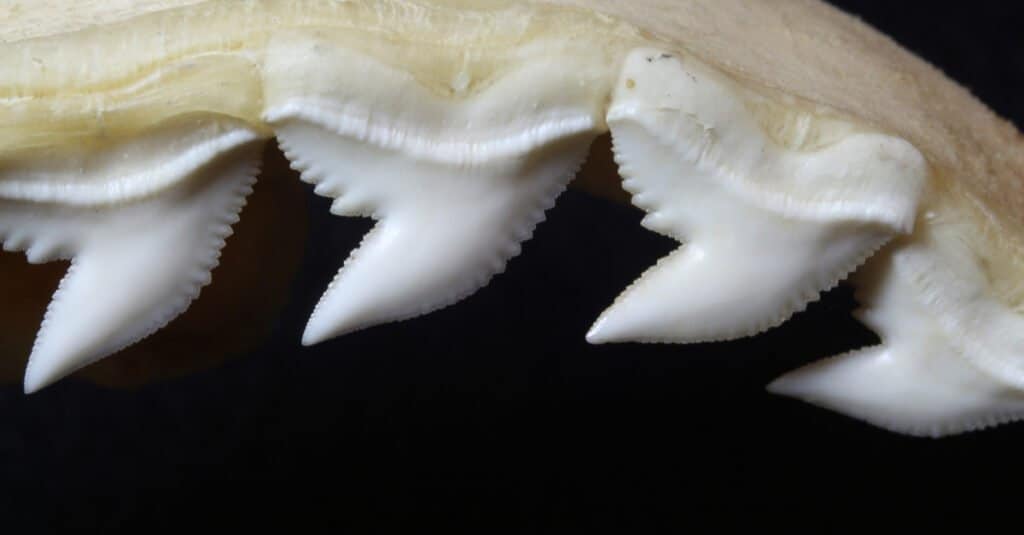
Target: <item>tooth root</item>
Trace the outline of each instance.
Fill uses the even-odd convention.
[[[307,346],[377,324],[411,318],[454,303],[485,285],[519,250],[519,242],[527,239],[584,159],[592,134],[578,134],[518,157],[464,164],[433,162],[338,135],[310,122],[292,119],[274,126],[282,147],[292,163],[319,192],[344,192],[331,208],[338,215],[371,215],[380,221],[348,259],[317,305],[302,338]]]
[[[814,363],[785,375],[769,385],[769,391],[798,399],[839,412],[889,430],[912,435],[936,437],[984,428],[1024,418],[1024,393],[984,373],[968,361],[929,312],[913,294],[913,285],[895,274],[887,252],[882,258],[874,259],[857,278],[864,295],[857,295],[869,305],[860,315],[863,322],[881,334],[883,344]]]
[[[131,203],[99,208],[0,200],[0,230],[16,229],[28,238],[18,248],[27,249],[32,260],[46,260],[58,255],[73,258],[72,264],[54,296],[38,334],[26,371],[25,392],[34,392],[75,371],[155,332],[183,311],[209,281],[224,242],[254,182],[260,157],[259,143],[248,143],[193,171],[177,185],[153,197]]]
[[[130,202],[161,192],[220,154],[261,138],[259,133],[234,121],[217,118],[202,118],[187,115],[158,122],[144,131],[105,146],[63,147],[58,157],[48,156],[9,161],[0,166],[0,199],[40,203],[82,206],[97,206]]]
[[[767,138],[738,90],[726,79],[689,58],[642,49],[628,56],[607,117],[624,186],[633,196],[633,203],[648,212],[642,223],[646,228],[681,241],[683,245],[635,281],[597,321],[587,336],[592,343],[630,341],[653,342],[698,342],[730,339],[756,334],[781,323],[840,281],[895,234],[911,225],[926,168],[918,152],[901,140],[874,134],[851,134],[816,150],[790,150]]]

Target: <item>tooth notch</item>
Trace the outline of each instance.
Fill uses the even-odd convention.
[[[921,290],[919,279],[910,268],[914,248],[892,246],[871,260],[857,276],[858,298],[866,306],[857,314],[860,320],[880,335],[883,344],[817,362],[787,374],[768,386],[769,391],[815,404],[892,431],[911,435],[936,437],[982,429],[1024,418],[1024,392],[973,364],[961,339],[944,328],[940,310],[935,309]],[[987,338],[992,334],[983,330],[974,334],[980,338]]]
[[[594,343],[626,341],[693,342],[730,339],[759,333],[786,320],[841,280],[895,234],[910,230],[925,172],[922,156],[902,140],[871,133],[848,133],[832,136],[832,123],[811,124],[802,119],[799,127],[779,126],[770,137],[762,125],[779,106],[749,106],[759,98],[688,57],[642,49],[628,55],[607,118],[624,187],[634,195],[633,203],[649,213],[642,225],[684,244],[633,283],[599,319],[587,336]]]
[[[153,195],[116,204],[90,203],[82,206],[66,203],[42,203],[0,198],[0,235],[6,248],[25,250],[31,261],[39,262],[72,257],[72,263],[52,299],[38,333],[26,371],[25,390],[32,393],[74,371],[149,336],[183,312],[210,280],[210,273],[255,180],[260,159],[260,144],[251,133],[237,136],[235,144],[202,156],[202,161],[184,163],[178,176],[167,180],[169,186]],[[124,153],[129,158],[146,158],[147,151]],[[163,162],[153,160],[151,167],[158,170]]]
[[[318,191],[344,191],[331,207],[335,215],[371,215],[379,221],[348,259],[317,305],[302,338],[306,346],[377,324],[411,318],[454,303],[485,285],[519,250],[519,242],[526,240],[580,165],[591,136],[577,136],[525,161],[461,168],[426,162],[346,139],[298,120],[277,125],[278,140],[295,167],[303,171],[305,181],[331,185]],[[331,169],[321,174],[309,169]]]
[[[568,73],[563,66],[569,59],[535,58],[507,71],[478,93],[442,97],[426,89],[413,77],[366,56],[329,44],[282,40],[272,46],[267,68],[309,72],[307,77],[274,78],[286,82],[268,89],[269,107],[264,116],[273,126],[286,156],[318,194],[333,198],[332,214],[371,217],[379,222],[344,264],[314,310],[301,341],[307,345],[383,323],[412,318],[452,304],[481,288],[514,257],[584,160],[589,144],[601,129],[602,85],[578,83],[587,73]],[[344,75],[320,67],[325,64],[346,66]]]

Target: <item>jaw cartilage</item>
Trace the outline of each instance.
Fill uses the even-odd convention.
[[[679,240],[683,245],[635,281],[599,319],[587,336],[591,342],[635,341],[650,342],[697,342],[723,340],[756,334],[781,323],[843,279],[892,236],[910,227],[925,169],[919,155],[902,141],[878,134],[818,131],[808,126],[788,139],[797,148],[784,146],[765,133],[749,100],[725,78],[688,59],[656,50],[634,50],[626,60],[608,117],[624,187],[633,194],[633,203],[648,212],[644,227]],[[909,172],[912,180],[893,180]]]
[[[0,230],[6,250],[24,250],[32,263],[71,258],[71,266],[54,295],[38,333],[26,370],[25,391],[33,392],[82,367],[151,335],[182,313],[210,281],[211,273],[257,176],[262,144],[257,136],[241,128],[232,132],[233,145],[222,148],[224,136],[211,136],[190,146],[188,161],[148,161],[149,173],[139,171],[138,180],[149,180],[167,175],[170,186],[147,195],[123,195],[146,186],[133,182],[121,188],[93,184],[98,202],[74,206],[64,202],[0,199]],[[69,169],[62,177],[70,183],[88,184]],[[103,176],[102,165],[97,169],[82,167],[77,173],[87,170]],[[216,150],[204,151],[203,144],[216,144]],[[120,194],[120,202],[110,202],[107,197]],[[125,175],[111,174],[112,181]],[[104,163],[117,166],[117,159]]]

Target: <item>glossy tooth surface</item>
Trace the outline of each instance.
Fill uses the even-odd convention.
[[[56,292],[43,320],[26,370],[25,391],[34,392],[72,372],[148,336],[182,313],[208,282],[220,252],[254,183],[261,153],[256,135],[240,130],[231,145],[212,140],[209,152],[196,145],[187,161],[161,162],[160,153],[147,149],[123,152],[124,160],[135,162],[140,173],[138,180],[152,181],[155,177],[172,186],[148,196],[125,196],[122,201],[75,205],[66,203],[0,199],[0,235],[7,250],[24,250],[32,263],[64,258],[72,258],[71,267]],[[97,201],[145,187],[133,182],[126,188],[120,183],[119,164],[112,160],[113,172],[107,185],[83,183],[89,176],[69,174],[60,178],[93,190]],[[95,172],[102,176],[102,168],[81,167],[78,173]]]
[[[592,327],[587,340],[596,343],[625,341],[690,342],[730,339],[759,333],[782,322],[842,279],[896,233],[910,228],[924,172],[922,157],[904,142],[886,136],[845,132],[815,148],[787,149],[767,137],[729,81],[687,59],[653,50],[638,50],[628,58],[608,116],[624,186],[633,194],[633,203],[648,212],[643,226],[683,242],[681,248],[662,260],[626,290]]]
[[[933,310],[922,299],[915,282],[897,265],[899,253],[887,251],[871,261],[856,278],[859,289],[858,298],[867,304],[858,319],[880,334],[883,344],[817,362],[783,376],[768,386],[771,392],[800,399],[900,433],[936,437],[984,428],[1024,418],[1024,392],[986,373],[967,359],[961,345],[942,327]]]
[[[582,162],[590,142],[590,136],[568,140],[532,157],[464,168],[425,162],[338,136],[305,122],[281,124],[277,130],[281,145],[307,181],[316,184],[318,193],[336,198],[331,210],[336,215],[369,215],[379,221],[345,263],[324,294],[309,321],[302,340],[306,346],[378,324],[415,317],[457,302],[485,285],[520,249],[520,243],[528,238]]]
[[[271,87],[271,106],[265,115],[274,128],[285,154],[317,194],[335,199],[330,211],[336,215],[371,217],[379,222],[347,260],[315,308],[302,339],[306,346],[378,324],[411,318],[453,304],[485,285],[515,255],[582,163],[599,126],[599,97],[584,83],[564,91],[566,73],[556,60],[531,61],[499,78],[478,94],[441,97],[423,87],[411,75],[346,49],[297,41],[278,45],[282,69],[311,69],[303,88]],[[326,58],[347,68],[335,83],[317,77],[330,76],[318,67]]]

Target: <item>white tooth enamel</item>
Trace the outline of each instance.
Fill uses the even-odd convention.
[[[598,320],[587,337],[593,343],[624,341],[690,342],[729,339],[757,333],[779,324],[837,283],[896,232],[910,230],[926,170],[921,155],[904,141],[879,134],[850,133],[810,150],[787,149],[768,138],[741,97],[741,90],[721,76],[687,58],[645,49],[632,52],[627,59],[607,119],[613,135],[616,156],[626,189],[634,194],[634,204],[649,212],[643,226],[681,241],[685,244],[642,276]]]
[[[210,273],[255,180],[261,153],[255,134],[238,126],[230,135],[237,142],[206,152],[197,147],[184,147],[196,159],[164,161],[169,155],[146,144],[133,144],[120,155],[136,170],[153,169],[153,175],[139,174],[136,178],[151,184],[172,166],[180,173],[167,179],[168,187],[127,203],[82,205],[0,199],[0,235],[7,249],[26,249],[30,260],[38,262],[61,258],[74,259],[52,300],[40,329],[26,370],[25,391],[31,393],[90,363],[100,359],[155,332],[184,311],[210,278]],[[86,166],[79,176],[70,171],[53,182],[75,184],[78,177],[88,181],[103,173],[99,168]],[[142,191],[143,187],[130,184],[117,191]],[[110,162],[114,171],[122,171],[125,164]],[[120,177],[110,176],[110,183],[117,184]],[[183,133],[182,139],[198,139]]]
[[[376,324],[418,316],[453,303],[471,294],[504,268],[505,261],[519,253],[518,243],[528,238],[584,158],[591,136],[578,136],[541,153],[482,166],[461,168],[423,161],[332,134],[305,122],[285,122],[276,127],[282,148],[307,181],[330,185],[329,191],[345,191],[331,208],[335,215],[371,215],[380,221],[346,262],[318,304],[303,335],[303,343],[309,345]]]
[[[915,435],[936,437],[984,428],[1024,418],[1024,392],[972,365],[961,347],[962,338],[951,337],[929,299],[923,297],[919,283],[907,267],[906,250],[893,248],[875,258],[857,275],[858,299],[867,304],[857,317],[880,335],[883,344],[812,364],[783,376],[768,387],[771,392],[796,398],[843,413],[893,431]],[[987,338],[998,325],[990,325],[979,331],[980,338]]]
[[[267,70],[287,69],[291,77],[277,76],[269,87],[266,120],[273,124],[283,151],[319,195],[336,198],[330,210],[336,215],[369,216],[380,221],[341,269],[318,304],[302,338],[306,346],[372,325],[410,318],[452,304],[484,286],[515,255],[583,161],[589,145],[600,128],[601,85],[583,83],[590,74],[569,71],[555,58],[539,59],[510,70],[476,94],[442,97],[428,90],[409,75],[363,55],[326,43],[282,40],[269,49]],[[326,64],[346,66],[337,76],[321,67]],[[468,83],[464,78],[458,85],[464,90]]]

